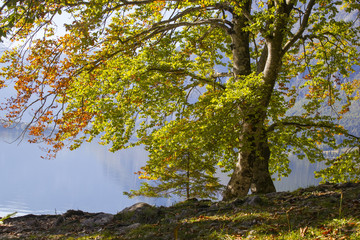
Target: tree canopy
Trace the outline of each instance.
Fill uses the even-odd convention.
[[[102,144],[111,145],[111,152],[143,143],[151,155],[147,164],[139,173],[140,177],[161,182],[158,186],[145,184],[142,190],[132,193],[158,196],[164,190],[176,188],[176,183],[185,182],[190,197],[189,183],[193,186],[195,197],[218,190],[219,186],[214,176],[217,166],[233,174],[224,194],[224,200],[246,195],[251,185],[254,193],[262,193],[275,191],[271,176],[275,172],[284,177],[290,172],[288,157],[291,152],[300,158],[307,156],[310,161],[323,161],[328,167],[318,173],[326,181],[360,180],[359,138],[338,124],[341,117],[348,112],[351,104],[359,99],[360,80],[352,76],[359,68],[360,31],[359,16],[360,3],[356,0],[242,0],[92,0],[84,1],[62,0],[37,1],[33,0],[8,0],[2,2],[0,20],[1,24],[0,37],[15,42],[16,46],[2,55],[1,62],[6,64],[1,73],[0,88],[15,87],[16,93],[2,104],[0,110],[6,112],[6,123],[18,122],[27,111],[32,117],[26,132],[33,136],[31,142],[43,141],[51,146],[48,152],[49,158],[69,143],[72,150],[84,143],[99,137]],[[302,109],[301,114],[289,115],[288,111],[295,106]],[[336,157],[327,157],[324,150],[337,152]],[[59,19],[65,22],[63,31],[58,25]],[[326,114],[321,110],[325,107],[332,108]]]

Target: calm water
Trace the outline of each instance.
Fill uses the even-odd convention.
[[[95,143],[87,144],[75,151],[63,150],[55,160],[46,160],[39,158],[43,153],[36,144],[29,144],[24,140],[20,145],[5,143],[17,137],[18,132],[5,130],[0,127],[0,216],[17,211],[19,216],[30,213],[35,214],[46,214],[63,213],[70,209],[76,209],[91,212],[100,212],[116,213],[137,202],[145,202],[155,205],[169,205],[180,199],[127,198],[122,192],[139,188],[140,182],[134,173],[144,164],[147,158],[147,152],[141,147],[125,150],[114,153],[108,152],[106,148]],[[314,179],[313,172],[316,167],[305,161],[297,161],[292,163],[293,172],[290,177],[280,182],[275,183],[278,191],[286,191],[317,184],[318,180]],[[223,183],[227,183],[227,176],[222,176]]]

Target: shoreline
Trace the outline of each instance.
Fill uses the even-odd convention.
[[[192,199],[175,204],[169,207],[157,207],[141,202],[126,208],[116,214],[100,213],[90,213],[79,210],[69,210],[62,214],[28,215],[9,218],[0,225],[0,239],[152,239],[251,239],[255,238],[260,239],[274,238],[279,239],[315,239],[322,237],[340,239],[360,239],[360,183],[346,183],[344,184],[327,184],[301,189],[291,192],[280,192],[261,195],[251,195],[228,202]]]

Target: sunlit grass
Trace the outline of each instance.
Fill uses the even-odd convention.
[[[146,212],[151,217],[143,217],[140,223],[131,222],[132,215],[120,214],[116,215],[113,221],[108,225],[82,231],[78,223],[54,227],[53,232],[32,234],[26,238],[22,237],[17,239],[108,239],[151,240],[172,239],[179,240],[188,239],[211,240],[216,239],[227,240],[250,239],[282,239],[286,240],[311,239],[360,239],[360,184],[345,189],[335,185],[329,185],[298,190],[291,193],[280,193],[271,197],[261,196],[261,203],[252,205],[244,204],[245,200],[213,203],[209,201],[196,201],[179,203],[167,208],[152,208]]]

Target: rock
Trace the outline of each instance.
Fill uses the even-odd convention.
[[[86,214],[82,211],[80,210],[68,210],[63,216],[65,217],[63,218],[68,218],[74,216],[82,216]]]
[[[140,202],[126,208],[117,214],[116,214],[115,218],[118,220],[121,220],[127,224],[134,223],[155,223],[158,219],[160,210],[146,203]]]
[[[55,224],[55,226],[59,226],[63,224],[65,222],[65,218],[63,216],[59,216],[56,221]]]
[[[196,208],[201,209],[205,209],[209,208],[212,203],[211,200],[201,200],[199,201],[195,204]]]
[[[141,226],[141,224],[139,223],[136,223],[132,224],[128,226],[121,227],[118,232],[119,234],[123,234],[129,231],[137,228]]]
[[[282,198],[289,194],[288,192],[273,192],[265,194],[266,197],[270,199],[274,198],[278,198],[280,197]],[[300,193],[304,191],[303,189],[298,189],[297,191],[301,192]]]
[[[122,210],[121,213],[131,212],[135,212],[138,211],[136,212],[142,211],[146,208],[151,208],[152,206],[148,204],[143,202],[138,202],[140,203],[137,203],[133,205]]]
[[[80,222],[82,226],[91,227],[95,225],[94,220],[95,219],[90,218],[88,219],[84,219],[80,221]]]
[[[176,221],[183,219],[190,214],[191,210],[185,209],[183,210],[178,214],[175,216],[175,220],[178,220]]]
[[[256,195],[254,196],[250,196],[245,199],[244,205],[247,206],[258,206],[263,204],[263,200],[258,196]]]
[[[123,229],[130,230],[140,227],[142,225],[139,223],[136,223],[132,224],[123,228]]]
[[[235,207],[239,206],[243,204],[244,204],[244,200],[239,198],[236,199],[231,202],[231,204],[234,208]]]
[[[220,203],[215,203],[210,205],[208,210],[211,211],[218,211],[220,207],[219,204]]]
[[[114,216],[115,215],[103,213],[99,213],[92,217],[87,219],[85,219],[81,221],[81,225],[90,227],[96,225],[104,225],[108,223],[113,220]]]
[[[187,203],[191,203],[198,202],[198,199],[196,198],[190,198],[184,201]]]
[[[110,214],[102,213],[96,216],[96,219],[95,223],[99,225],[104,225],[113,220],[114,216],[115,215]]]

